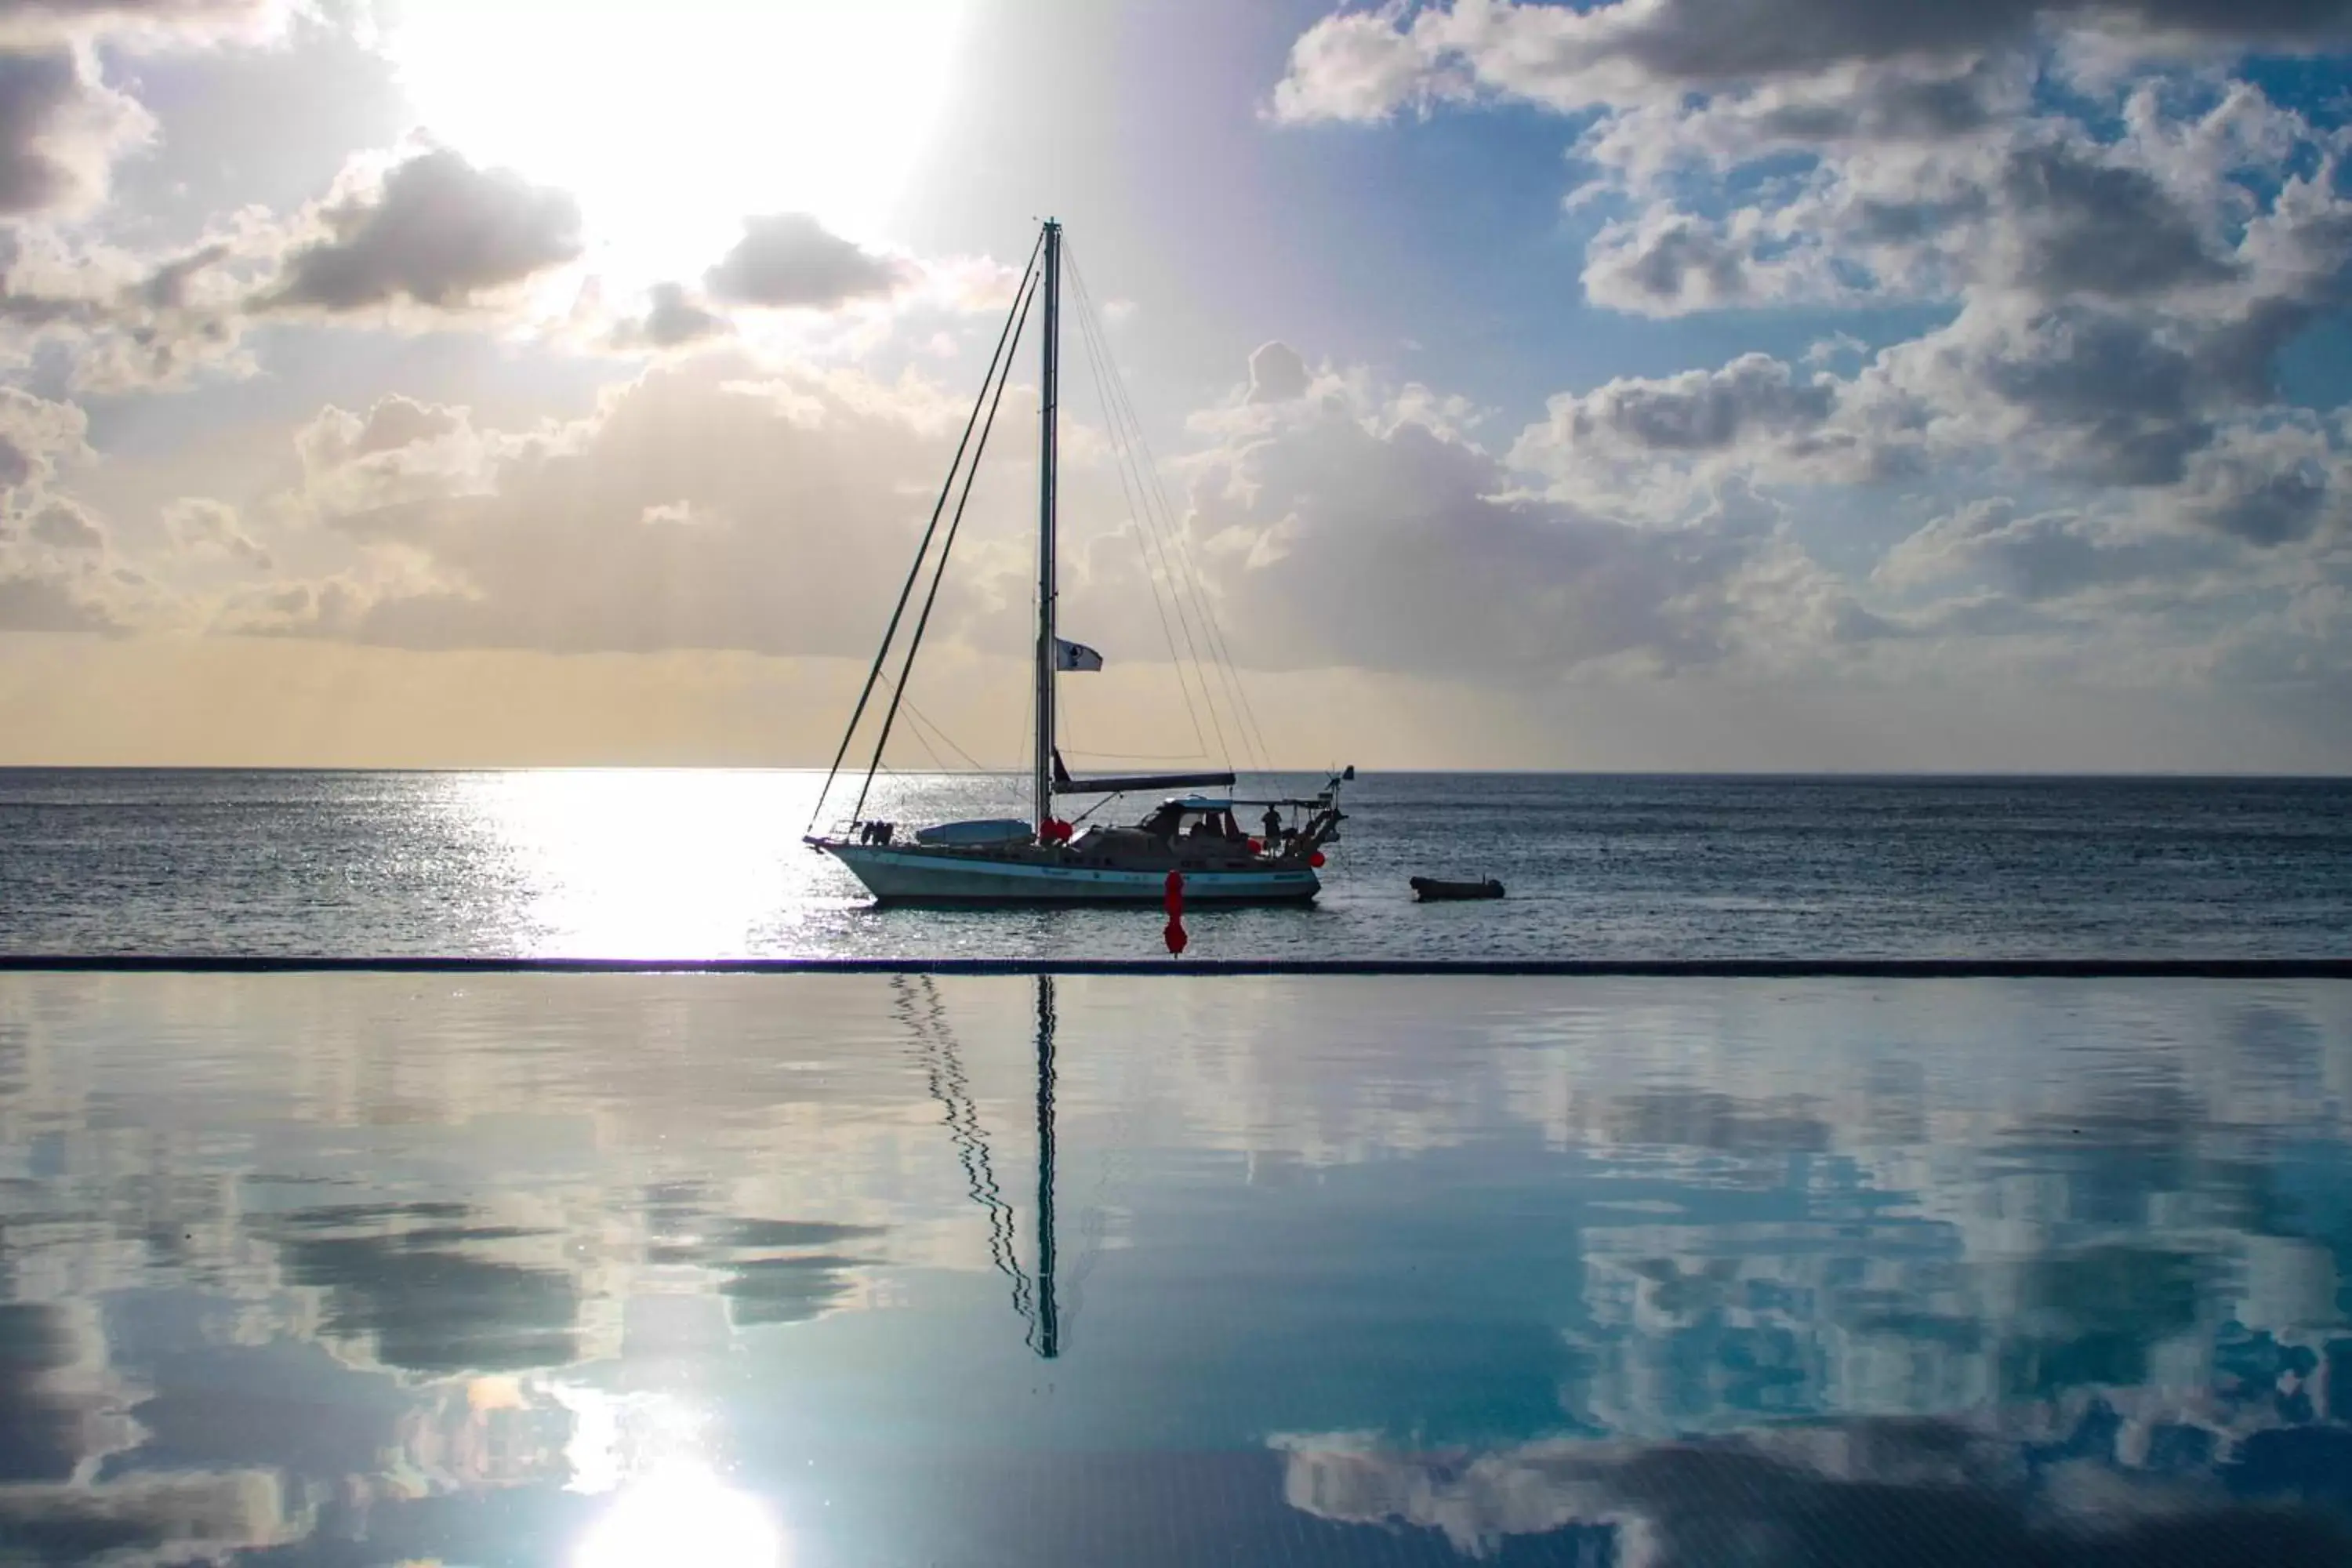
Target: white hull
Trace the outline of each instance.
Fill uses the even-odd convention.
[[[827,842],[822,847],[843,863],[881,902],[919,904],[1116,904],[1160,906],[1165,894],[1165,871],[1097,868],[929,850],[915,847],[877,847]],[[1186,871],[1181,893],[1187,908],[1214,904],[1255,904],[1309,901],[1319,892],[1319,878],[1308,868],[1267,868],[1261,869]]]

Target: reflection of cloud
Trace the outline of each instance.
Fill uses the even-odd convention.
[[[133,1446],[141,1433],[129,1413],[138,1395],[109,1366],[105,1336],[95,1309],[88,1303],[59,1304],[0,1302],[0,1482],[63,1481],[83,1472],[105,1456]]]
[[[696,1264],[725,1274],[718,1290],[728,1302],[730,1320],[738,1327],[812,1321],[855,1296],[857,1269],[878,1261],[824,1249],[881,1234],[882,1227],[721,1215],[702,1216],[684,1197],[673,1197],[663,1216],[675,1234],[648,1247],[648,1260],[663,1264]]]
[[[480,1249],[528,1235],[512,1227],[461,1224],[472,1213],[465,1205],[422,1204],[391,1208],[334,1208],[302,1211],[288,1216],[282,1248],[289,1282],[327,1289],[329,1304],[323,1333],[370,1342],[376,1358],[390,1366],[428,1373],[509,1370],[566,1364],[579,1357],[580,1298],[571,1275],[552,1269],[522,1267],[480,1256]],[[394,1218],[425,1221],[393,1230],[357,1229]]]
[[[141,1473],[94,1485],[47,1484],[0,1486],[0,1560],[13,1565],[101,1563],[104,1568],[144,1568],[224,1561],[230,1553],[289,1544],[305,1538],[312,1526],[308,1511],[295,1509],[275,1471],[242,1470],[214,1473]]]
[[[2345,1562],[2352,1538],[2333,1517],[2294,1507],[2229,1503],[2194,1479],[2134,1479],[2074,1462],[2028,1471],[2010,1447],[1959,1424],[1905,1420],[1791,1429],[1725,1443],[1644,1445],[1577,1438],[1552,1438],[1483,1454],[1429,1457],[1383,1453],[1359,1436],[1276,1437],[1285,1457],[1285,1500],[1296,1509],[1339,1522],[1412,1526],[1441,1532],[1465,1555],[1492,1556],[1509,1537],[1591,1536],[1588,1556],[1628,1568],[1695,1568],[1733,1563],[1765,1568],[1834,1563],[1851,1568],[1920,1568],[1928,1564],[2035,1563],[2050,1568],[2157,1568],[2157,1564],[2235,1563],[2298,1565]]]

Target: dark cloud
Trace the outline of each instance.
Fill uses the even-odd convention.
[[[2237,275],[2237,268],[2212,254],[2191,215],[2144,170],[2101,163],[2074,149],[2039,145],[2011,153],[2001,179],[2001,193],[2024,241],[2014,280],[2045,297],[2058,299],[2084,294],[2126,298],[2153,295],[2187,285],[2225,282]]]
[[[1612,224],[1595,237],[1582,279],[1588,295],[1597,303],[1641,313],[1673,313],[1688,309],[1729,307],[1751,302],[1764,291],[1751,279],[1752,261],[1747,249],[1727,240],[1717,225],[1689,214],[1659,213],[1634,224]]]
[[[682,284],[664,281],[650,291],[647,311],[643,318],[625,323],[614,335],[615,347],[669,349],[726,334],[732,330],[727,320],[698,300]]]
[[[33,513],[26,529],[32,540],[63,551],[89,552],[100,550],[105,546],[105,533],[85,510],[70,500],[58,500],[50,501]]]
[[[2024,46],[2053,29],[2094,30],[2158,47],[2321,49],[2352,37],[2352,0],[1995,0],[1961,5],[1886,4],[1880,0],[1613,0],[1580,6],[1503,1],[1490,5],[1339,12],[1313,26],[1297,42],[1275,105],[1286,119],[1374,118],[1431,96],[1459,97],[1481,86],[1569,108],[1640,98],[1664,101],[1678,92],[1828,77],[1845,69],[1958,60]],[[1979,112],[1958,94],[1931,93],[1917,104],[1926,125],[1941,117],[1972,123]]]
[[[0,493],[22,485],[32,476],[34,469],[33,459],[15,440],[4,434],[0,434]]]
[[[110,610],[88,596],[72,579],[53,571],[0,572],[0,630],[50,633],[120,634],[129,629]]]
[[[2192,353],[2168,342],[2150,321],[2105,311],[2072,308],[2044,312],[2019,324],[1999,323],[1979,333],[1965,320],[1941,341],[1925,339],[1930,356],[1948,344],[1954,353],[1945,363],[2010,405],[2023,418],[2022,440],[2046,454],[2060,475],[2103,485],[2151,486],[2177,483],[2191,456],[2211,443],[2217,431],[2208,408],[2210,390]],[[1932,405],[1965,398],[1965,387],[1947,386]]]
[[[853,299],[889,294],[907,279],[904,267],[824,230],[814,216],[803,213],[747,218],[744,237],[704,277],[712,297],[728,304],[776,308],[831,309]]]
[[[1816,429],[1829,418],[1836,403],[1836,384],[1825,374],[1800,383],[1789,364],[1759,353],[1749,353],[1713,372],[1696,371],[1657,380],[1621,379],[1580,397],[1557,397],[1550,407],[1553,430],[1570,440],[1592,441],[1667,454],[1695,454],[1724,450],[1762,437],[1784,437]]]
[[[1287,401],[1305,395],[1310,384],[1309,371],[1302,356],[1287,344],[1276,341],[1262,344],[1250,355],[1248,402],[1255,404]]]
[[[1887,5],[1876,0],[1666,0],[1638,5],[1622,1],[1593,8],[1589,47],[1595,59],[1628,59],[1660,79],[1698,84],[1811,73],[1843,64],[1893,60],[1917,55],[1962,55],[2023,40],[2037,24],[2088,22],[2244,45],[2318,45],[2344,40],[2352,12],[2348,0],[1977,0],[1966,5]]]
[[[77,205],[103,191],[111,157],[146,122],[134,102],[89,79],[81,56],[68,48],[17,50],[0,48],[0,217]]]
[[[2342,461],[2310,433],[2287,426],[2266,431],[2238,430],[2197,458],[2178,500],[2182,519],[2253,547],[2268,549],[2308,540],[2324,529],[2342,526],[2347,515]]]
[[[268,309],[310,308],[332,312],[352,311],[398,301],[453,310],[578,258],[582,251],[580,211],[574,199],[563,193],[530,185],[510,172],[478,170],[456,152],[438,150],[415,156],[388,171],[378,189],[350,194],[330,202],[318,215],[330,237],[289,254],[281,280],[259,303]]]

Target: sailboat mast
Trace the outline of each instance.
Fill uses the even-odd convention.
[[[1035,743],[1034,775],[1036,820],[1041,834],[1052,813],[1056,652],[1055,609],[1056,478],[1057,452],[1060,224],[1049,218],[1044,225],[1044,312],[1041,386],[1040,500],[1039,569],[1037,601],[1039,620],[1035,657]]]

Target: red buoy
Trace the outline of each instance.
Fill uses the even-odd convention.
[[[1308,862],[1311,868],[1321,868],[1326,863],[1326,858],[1320,850],[1310,852]]]
[[[1181,921],[1183,877],[1181,872],[1171,868],[1167,875],[1165,881],[1164,903],[1169,918],[1163,931],[1163,938],[1171,957],[1181,956],[1188,942],[1188,937]]]

